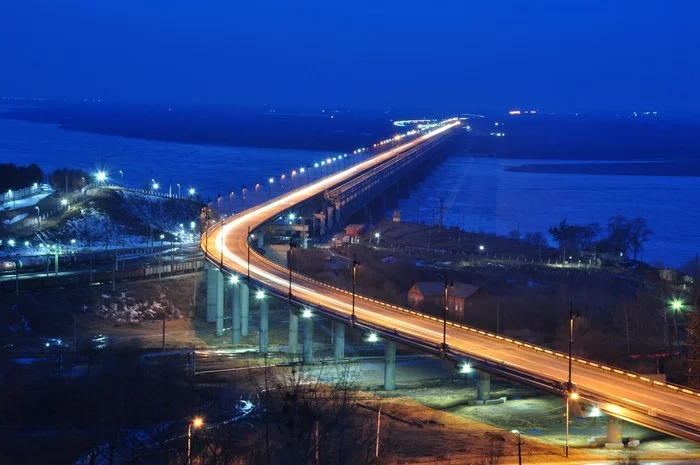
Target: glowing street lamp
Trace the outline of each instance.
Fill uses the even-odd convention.
[[[465,374],[469,374],[472,372],[472,368],[470,364],[467,362],[465,362],[460,366],[459,371],[460,373]]]
[[[123,171],[121,170],[119,170],[119,171],[121,178],[122,183],[123,183],[124,175]]]
[[[264,298],[265,298],[265,293],[263,289],[259,289],[256,293],[256,299],[260,300]]]
[[[377,334],[375,333],[370,333],[368,337],[368,342],[374,343],[378,342],[379,339]]]
[[[191,447],[192,429],[198,429],[202,427],[204,423],[203,419],[200,417],[196,417],[188,424],[187,445],[187,464],[190,465],[191,463]]]
[[[517,444],[518,448],[518,453],[519,465],[522,465],[522,457],[521,444],[522,446],[521,437],[521,432],[518,430],[515,430],[515,429],[510,432],[517,435],[517,440],[518,440]]]
[[[674,341],[677,339],[677,329],[678,331],[676,315],[678,313],[682,313],[685,307],[685,303],[683,299],[676,297],[668,301],[668,306],[672,313],[674,328],[673,340],[670,340],[670,338],[667,333],[667,340],[670,346],[673,346]],[[668,333],[667,324],[667,315],[668,311],[664,311],[664,332]]]
[[[190,196],[194,196],[195,194],[195,189],[192,187],[190,187],[188,191]]]
[[[96,173],[96,179],[99,183],[103,183],[106,182],[107,178],[107,174],[105,171],[101,170]]]
[[[376,245],[379,245],[379,242],[381,235],[379,232],[375,232],[374,237],[376,240]]]
[[[485,250],[485,246],[483,245],[479,245],[479,247],[478,247],[480,252],[484,252]]]
[[[234,284],[238,284],[239,280],[239,277],[236,275],[232,275],[230,278],[230,283],[236,285]]]
[[[302,312],[302,318],[311,318],[313,315],[312,310],[308,308],[304,308],[304,309]]]
[[[64,198],[65,199],[61,199],[60,204],[64,207],[68,205],[68,200]]]
[[[271,191],[272,185],[274,182],[274,178],[270,177],[272,178],[269,178],[269,196],[268,200],[272,199],[271,198]]]

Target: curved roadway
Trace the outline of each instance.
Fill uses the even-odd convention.
[[[572,381],[576,384],[581,400],[595,405],[609,414],[685,439],[700,442],[700,393],[659,382],[632,373],[574,358]],[[273,263],[250,248],[250,265],[247,260],[248,252],[247,235],[271,219],[284,214],[300,203],[385,161],[423,141],[436,137],[459,126],[460,122],[454,122],[356,165],[254,207],[210,228],[201,240],[201,247],[211,262],[223,266],[224,271],[245,276],[249,269],[251,281],[278,295],[287,296],[289,283],[288,269]],[[447,340],[449,355],[471,359],[488,370],[530,383],[552,391],[561,391],[562,383],[568,378],[568,359],[566,355],[457,324],[448,323]],[[436,352],[442,341],[443,320],[356,295],[355,312],[358,326],[372,329],[388,337]],[[292,288],[294,300],[336,317],[349,319],[351,311],[351,294],[294,273]]]

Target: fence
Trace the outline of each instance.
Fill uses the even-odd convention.
[[[9,190],[6,192],[0,194],[0,204],[1,204],[15,200],[19,200],[30,197],[41,192],[41,188],[37,183],[35,185],[17,190]]]

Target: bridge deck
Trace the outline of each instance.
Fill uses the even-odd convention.
[[[582,401],[592,403],[611,415],[689,440],[700,442],[700,393],[663,383],[654,382],[639,375],[577,359],[574,363],[573,376]],[[453,123],[352,167],[272,200],[229,219],[222,228],[219,224],[212,226],[202,239],[201,246],[212,263],[222,263],[224,271],[246,275],[249,266],[251,280],[271,292],[283,296],[288,293],[288,270],[267,260],[251,249],[249,265],[247,261],[248,246],[247,237],[248,227],[252,230],[307,199],[348,180],[458,125]],[[451,354],[475,360],[491,371],[552,390],[568,377],[568,357],[553,351],[451,323],[446,334]],[[358,297],[355,308],[358,326],[372,328],[387,337],[435,352],[442,341],[442,320],[363,297]],[[349,293],[295,274],[292,289],[295,301],[312,306],[320,312],[336,318],[348,319],[351,311],[351,298]]]

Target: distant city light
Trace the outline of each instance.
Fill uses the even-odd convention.
[[[25,247],[29,247],[30,245],[29,241],[25,241],[24,244]]]
[[[484,251],[485,250],[485,246],[483,245],[479,245],[479,249],[480,251]]]
[[[8,241],[8,245],[10,245],[12,247],[16,246],[15,245],[15,240],[11,239],[9,240]]]

